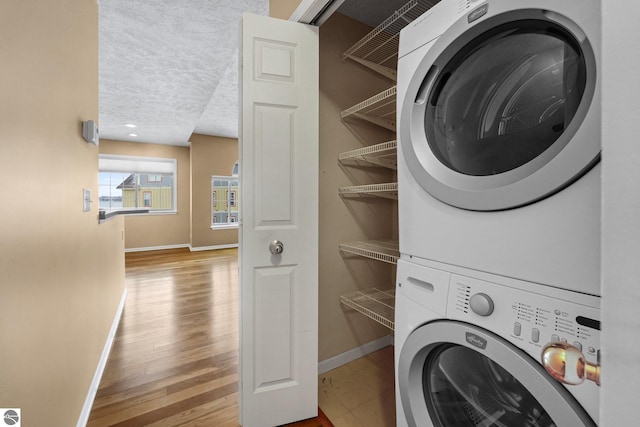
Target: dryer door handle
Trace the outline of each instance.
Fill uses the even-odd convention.
[[[434,64],[428,71],[418,90],[414,103],[418,105],[423,105],[426,101],[430,91],[431,85],[432,87],[432,82],[437,74],[438,69]]]
[[[588,362],[581,351],[577,348],[567,343],[561,342],[554,342],[548,344],[543,348],[541,357],[543,365],[549,374],[561,383],[569,385],[578,385],[584,382],[585,379],[595,382],[600,387],[600,373],[601,369],[599,365]]]

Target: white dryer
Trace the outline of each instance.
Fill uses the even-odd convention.
[[[399,212],[400,251],[404,256],[443,263],[593,295],[600,295],[600,91],[599,87],[600,29],[600,2],[595,0],[443,0],[400,32],[397,93]]]
[[[397,427],[472,427],[483,426],[506,427],[522,426],[535,427],[595,427],[598,422],[599,400],[599,366],[600,321],[599,297],[530,283],[427,261],[418,264],[401,259],[398,263],[395,328]]]

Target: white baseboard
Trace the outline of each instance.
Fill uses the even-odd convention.
[[[188,248],[191,252],[222,249],[238,248],[240,244],[237,243],[233,244],[228,244],[209,246],[192,247],[190,244],[182,244],[168,245],[147,247],[131,248],[125,249],[125,252],[136,252],[149,251],[164,250],[173,249]]]
[[[189,246],[190,251],[193,252],[199,251],[214,250],[225,249],[236,248],[240,247],[239,246],[240,245],[237,243],[233,244],[216,245],[212,246],[205,246],[195,247]]]
[[[101,356],[86,398],[76,427],[86,427],[95,398],[108,358],[116,333],[124,309],[127,293],[126,287],[124,290],[112,324]]]
[[[190,244],[177,244],[175,245],[154,246],[150,247],[130,248],[125,249],[125,252],[134,252],[149,251],[162,250],[173,249],[186,248],[190,248]]]
[[[388,335],[358,347],[319,362],[318,369],[318,373],[322,374],[339,367],[366,355],[374,352],[387,346],[392,345],[394,341],[393,336]]]

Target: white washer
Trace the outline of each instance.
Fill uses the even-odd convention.
[[[595,0],[502,0],[476,1],[443,0],[401,31],[398,67],[398,162],[400,254],[593,295],[600,295],[600,93],[598,80],[600,51],[600,2]]]
[[[597,425],[599,406],[599,384],[589,379],[584,381],[583,366],[599,371],[600,315],[600,297],[520,281],[427,261],[415,263],[402,259],[398,263],[398,278],[396,292],[395,347],[396,351],[397,427],[491,426],[502,427],[524,426],[539,427],[593,427]],[[561,365],[565,369],[564,376],[575,385],[564,385],[555,379],[543,368],[541,356],[545,344],[566,342],[581,350],[582,355],[572,358],[568,355]]]

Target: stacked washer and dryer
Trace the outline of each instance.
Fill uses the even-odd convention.
[[[448,427],[455,426],[597,426],[599,409],[600,303],[600,3],[594,0],[443,0],[402,30],[400,37],[397,104],[400,255],[397,272],[395,335],[398,426]]]

